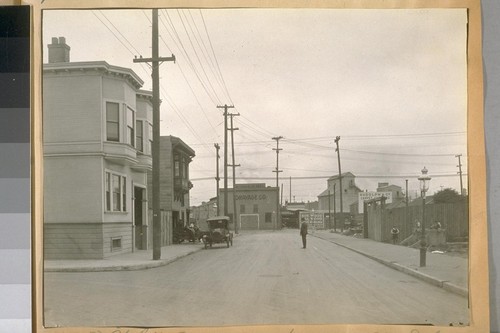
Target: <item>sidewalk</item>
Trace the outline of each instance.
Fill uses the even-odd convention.
[[[177,244],[166,246],[161,248],[161,256],[160,260],[153,260],[153,250],[136,250],[135,252],[117,255],[105,259],[87,260],[44,260],[44,272],[95,272],[108,271],[131,270],[139,270],[163,266],[168,264],[180,258],[196,252],[204,248],[203,243],[186,243],[184,244]]]
[[[417,249],[374,241],[369,239],[356,238],[351,236],[346,236],[324,230],[317,230],[308,235],[326,240],[356,252],[390,267],[462,296],[468,297],[468,259],[451,255],[427,252],[426,257],[426,267],[419,267],[420,250]]]

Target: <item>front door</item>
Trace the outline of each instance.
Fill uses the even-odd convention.
[[[134,198],[135,196],[134,205],[134,209],[135,243],[135,247],[138,249],[145,249],[146,241],[145,243],[147,231],[146,227],[143,223],[143,195],[144,189],[139,187],[134,187]]]

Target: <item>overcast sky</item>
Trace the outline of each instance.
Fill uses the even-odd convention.
[[[217,105],[234,105],[234,126],[240,129],[234,132],[238,183],[261,182],[275,186],[276,144],[272,137],[281,136],[279,161],[285,201],[289,198],[289,177],[292,177],[292,197],[297,201],[314,201],[326,187],[326,178],[339,172],[333,139],[340,135],[341,172],[353,172],[359,189],[374,191],[380,181],[405,187],[405,179],[409,180],[410,194],[415,196],[421,169],[426,166],[432,179],[430,194],[447,187],[460,188],[456,155],[461,153],[462,170],[467,173],[466,123],[466,11],[461,9],[394,10],[300,9],[171,9],[160,11],[160,56],[176,55],[176,63],[166,62],[161,65],[161,134],[178,136],[197,152],[190,168],[194,187],[191,191],[191,204],[197,204],[215,196],[215,143],[223,144],[223,115]],[[151,57],[151,10],[113,10],[99,11],[43,11],[44,57],[51,37],[64,36],[71,49],[71,61],[87,61],[104,60],[111,64],[133,69],[145,82],[143,89],[151,89],[150,70],[147,66],[133,63],[134,55]]]

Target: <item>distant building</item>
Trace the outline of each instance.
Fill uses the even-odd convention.
[[[392,196],[392,202],[394,203],[405,199],[405,195],[400,186],[395,185],[391,185],[388,183],[378,183],[377,192],[391,192]]]
[[[217,197],[213,197],[207,202],[203,202],[198,206],[191,206],[190,211],[190,221],[199,227],[200,229],[205,230],[206,228],[206,219],[217,216]]]
[[[230,187],[227,192],[228,198],[228,214],[233,222],[233,198],[234,192],[236,192],[236,212],[238,226],[240,230],[271,230],[281,225],[276,223],[276,214],[278,195],[278,187],[266,187],[266,183],[255,183],[251,184],[236,184],[236,191]],[[224,198],[225,190],[222,188],[219,193],[220,210],[220,215],[224,215]],[[234,223],[232,223],[232,228],[234,228]]]
[[[331,177],[327,180],[327,189],[322,192],[318,197],[319,205],[318,210],[328,211],[329,207],[332,212],[336,206],[336,212],[340,212],[340,179],[338,175],[335,176]],[[345,214],[350,212],[350,206],[354,203],[358,201],[358,193],[362,191],[355,185],[355,176],[351,172],[347,172],[341,174],[342,186],[342,210]],[[334,197],[335,199],[335,205],[334,202]]]
[[[152,168],[151,150],[152,106],[152,92],[140,90],[143,82],[131,69],[113,66],[103,61],[81,62],[70,62],[70,48],[63,37],[53,39],[49,46],[48,63],[43,65],[43,138],[44,160],[44,251],[45,259],[100,259],[133,251],[134,247],[141,249],[148,247],[146,235],[141,235],[150,223],[148,217],[147,172]]]
[[[186,144],[179,138],[172,136],[160,136],[160,209],[166,212],[166,219],[161,222],[165,224],[162,229],[161,245],[171,245],[173,233],[179,228],[189,225],[189,192],[192,187],[192,184],[189,179],[189,165],[195,155],[195,151]],[[148,172],[148,196],[152,198],[152,172]]]

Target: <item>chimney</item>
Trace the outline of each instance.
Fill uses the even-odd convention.
[[[70,62],[70,47],[66,43],[65,37],[52,37],[52,43],[48,45],[48,62],[51,63]]]

